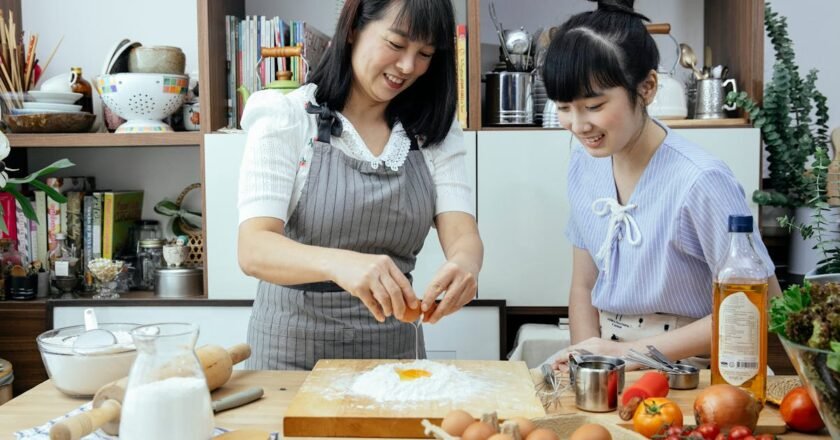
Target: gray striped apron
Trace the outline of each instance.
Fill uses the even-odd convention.
[[[414,269],[416,258],[433,223],[436,196],[431,174],[415,141],[401,169],[394,171],[383,165],[375,169],[367,162],[349,156],[329,144],[330,136],[341,135],[341,122],[324,106],[307,105],[307,111],[317,116],[319,136],[314,140],[310,169],[297,206],[285,227],[286,236],[303,244],[356,251],[360,253],[389,255],[401,271],[408,274]],[[416,343],[414,326],[391,317],[379,324],[361,301],[333,283],[325,282],[291,286],[282,286],[260,280],[248,328],[248,340],[253,354],[246,365],[248,369],[310,370],[319,359],[413,359],[417,348],[422,359],[426,357],[422,330]]]

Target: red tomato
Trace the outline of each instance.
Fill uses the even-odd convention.
[[[671,434],[664,438],[664,440],[682,440],[682,437],[678,435]]]
[[[679,426],[670,426],[665,430],[664,434],[666,437],[669,436],[675,435],[679,437],[687,434],[687,428],[685,431],[683,427]]]
[[[715,440],[720,432],[720,428],[716,424],[710,423],[698,425],[698,427],[694,430],[701,435],[703,439],[708,440]]]
[[[720,433],[715,437],[715,440],[727,440],[726,434]]]
[[[786,394],[782,400],[780,407],[780,413],[784,422],[794,430],[808,433],[817,431],[823,428],[824,424],[818,412],[816,407],[804,387],[797,387]]]
[[[752,438],[752,432],[747,426],[736,425],[729,430],[728,437],[729,440],[748,440],[748,437]]]

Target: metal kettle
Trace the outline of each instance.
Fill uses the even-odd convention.
[[[661,119],[684,119],[688,116],[687,99],[684,86],[669,73],[660,71],[658,74],[658,85],[656,94],[653,100],[647,107],[648,113],[652,116]]]

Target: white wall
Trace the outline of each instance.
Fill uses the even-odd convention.
[[[124,38],[140,42],[143,46],[163,45],[180,47],[186,56],[186,73],[196,71],[198,66],[197,9],[195,0],[113,0],[109,1],[101,0],[85,1],[21,0],[23,31],[40,34],[36,53],[42,66],[63,35],[64,39],[44,75],[44,79],[68,72],[72,66],[83,67],[83,76],[91,82],[100,74],[112,48]]]
[[[812,68],[819,69],[818,89],[827,97],[830,112],[829,129],[840,125],[840,84],[837,80],[840,75],[840,59],[837,55],[837,43],[840,39],[840,27],[837,22],[840,17],[840,2],[816,0],[773,0],[769,2],[775,11],[787,17],[789,33],[794,45],[797,63],[800,67],[800,71],[804,76]],[[765,35],[765,85],[770,81],[775,57],[771,42]]]
[[[167,45],[180,47],[186,56],[186,69],[188,73],[198,69],[197,10],[195,0],[145,0],[141,2],[126,0],[107,1],[102,0],[86,1],[22,0],[23,31],[40,34],[36,53],[42,65],[63,35],[64,39],[42,78],[47,78],[68,72],[72,66],[82,66],[84,78],[92,83],[101,72],[105,61],[114,45],[124,38],[138,41],[145,45]],[[152,209],[155,203],[165,197],[175,198],[184,187],[200,180],[200,163],[198,146],[179,148],[117,148],[29,149],[30,168],[34,169],[66,156],[77,165],[56,175],[94,175],[99,188],[120,189],[142,189],[146,191],[143,213],[144,218],[158,218],[164,226],[164,218],[157,216]],[[190,196],[190,205],[201,206],[197,193]],[[101,102],[95,91],[94,103],[98,110]]]

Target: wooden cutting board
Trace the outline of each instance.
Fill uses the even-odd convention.
[[[391,360],[321,360],[315,366],[293,399],[284,416],[283,429],[284,436],[301,437],[350,437],[425,438],[420,420],[427,419],[436,424],[452,409],[464,409],[477,418],[483,413],[496,411],[501,420],[516,416],[531,418],[544,416],[545,412],[537,396],[528,370],[524,362],[454,360],[439,362],[453,365],[487,385],[465,393],[456,406],[450,401],[429,401],[401,402],[388,404],[352,394],[350,388],[355,378],[381,364],[399,362]],[[453,383],[452,387],[459,388],[459,383]]]

